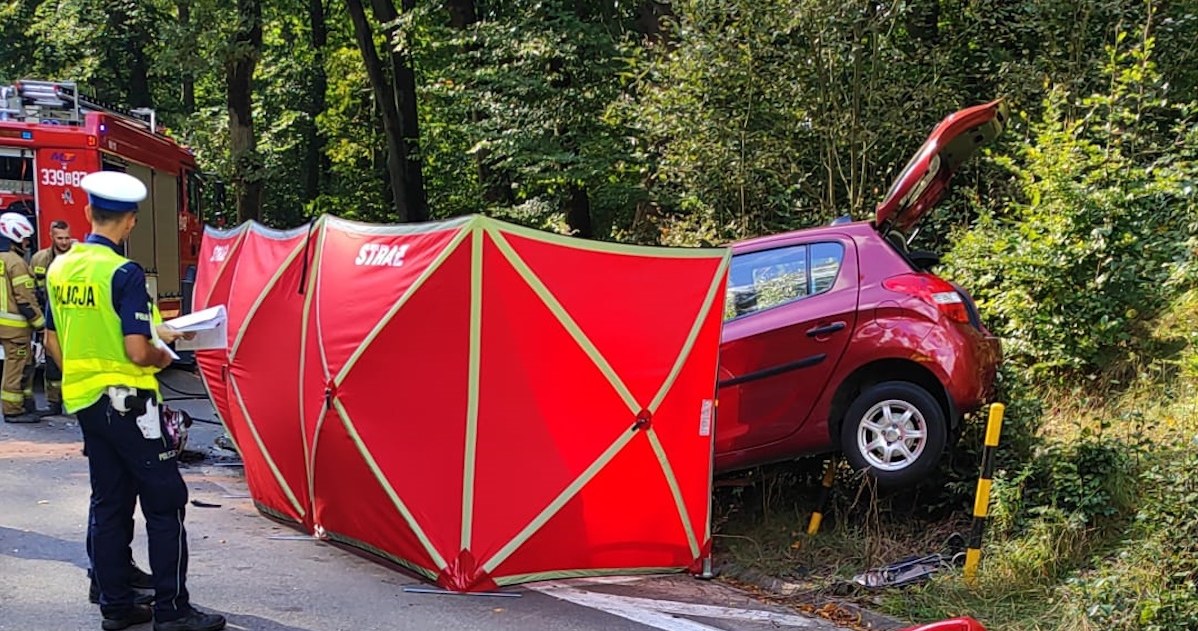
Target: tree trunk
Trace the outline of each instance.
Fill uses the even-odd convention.
[[[409,207],[404,168],[405,147],[402,142],[402,128],[392,84],[385,77],[382,64],[373,40],[373,32],[367,20],[361,0],[346,0],[346,5],[354,26],[356,40],[362,55],[375,97],[376,103],[381,113],[387,145],[387,169],[390,188],[398,222],[412,221],[418,215]]]
[[[186,69],[182,76],[182,105],[184,114],[193,114],[196,109],[194,72],[190,69]],[[190,0],[182,0],[177,4],[178,18],[181,27],[181,31],[189,36],[192,34],[191,27],[191,7]]]
[[[256,151],[256,140],[253,127],[252,100],[253,89],[252,80],[263,44],[261,0],[236,0],[239,26],[233,38],[231,55],[226,63],[226,83],[228,99],[231,156],[233,163],[237,213],[239,221],[260,220],[262,195],[261,166]]]
[[[589,197],[585,189],[576,184],[570,186],[567,204],[567,223],[574,236],[581,238],[593,238],[593,232]]]
[[[385,26],[389,50],[389,58],[391,69],[392,90],[400,122],[400,144],[402,151],[405,182],[406,201],[409,213],[408,221],[416,222],[428,220],[428,213],[426,192],[424,187],[415,78],[410,59],[396,48],[399,15],[392,0],[371,0],[372,8],[376,19]],[[414,0],[403,0],[402,7],[406,13],[414,8]]]
[[[317,125],[317,119],[326,106],[327,77],[324,64],[324,49],[327,44],[328,34],[324,10],[323,0],[309,0],[309,16],[311,35],[311,42],[314,52],[313,74],[310,98],[308,104],[308,119],[304,129],[306,149],[304,164],[304,200],[310,202],[320,194],[323,173],[329,171],[329,160],[324,151],[325,146]]]
[[[148,63],[145,52],[145,42],[150,41],[142,27],[129,13],[124,3],[114,3],[108,18],[108,24],[115,37],[112,43],[115,47],[109,50],[107,62],[117,78],[117,88],[120,94],[124,95],[124,101],[133,108],[150,107],[152,103],[148,82]]]
[[[134,108],[148,108],[153,106],[148,74],[149,69],[144,47],[149,38],[135,31],[130,37],[129,44],[130,65],[129,88],[129,105]]]
[[[575,237],[590,239],[594,236],[590,199],[583,182],[576,180],[569,185],[566,213],[567,223]],[[553,57],[550,61],[550,70],[560,75],[560,80],[551,81],[550,85],[564,91],[573,88],[574,78],[569,66],[562,57]],[[555,135],[562,140],[562,146],[569,155],[581,157],[580,144],[574,130],[558,127]],[[592,15],[592,10],[603,11],[599,6],[593,6],[584,0],[575,0],[574,13],[580,21],[585,22],[602,17]]]

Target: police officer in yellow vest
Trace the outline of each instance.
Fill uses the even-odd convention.
[[[0,213],[0,339],[4,352],[4,364],[3,377],[0,383],[0,399],[5,420],[9,422],[37,422],[42,416],[35,407],[32,389],[33,372],[30,368],[29,353],[34,331],[44,328],[45,320],[35,294],[35,283],[24,258],[24,249],[33,233],[33,227],[24,215],[13,212]]]
[[[69,225],[64,220],[55,220],[50,224],[51,246],[35,252],[30,260],[30,266],[37,290],[39,305],[45,312],[48,299],[45,284],[47,270],[52,262],[59,256],[66,253],[74,243],[69,230]],[[58,415],[62,413],[61,394],[61,370],[53,360],[48,357],[44,367],[44,390],[49,408],[49,415]]]
[[[164,430],[158,407],[161,399],[156,374],[171,363],[171,357],[159,340],[143,269],[120,253],[120,243],[128,238],[136,222],[137,204],[147,196],[145,186],[134,177],[118,172],[97,172],[85,176],[80,185],[89,195],[88,214],[93,233],[51,264],[47,274],[50,310],[47,320],[46,349],[63,369],[62,392],[65,412],[77,414],[88,456],[92,493],[89,535],[94,577],[100,588],[101,628],[112,631],[154,620],[154,631],[217,631],[225,627],[224,617],[198,612],[190,605],[186,582],[188,554],[184,518],[188,490],[178,470],[177,453]],[[135,603],[129,570],[133,510],[139,498],[145,518],[155,595],[153,609]]]

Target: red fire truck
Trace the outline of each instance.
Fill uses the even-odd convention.
[[[188,307],[202,232],[201,183],[193,153],[166,135],[149,109],[123,112],[82,95],[76,83],[23,80],[9,86],[0,86],[0,212],[11,210],[27,214],[37,230],[36,238],[39,249],[50,246],[50,222],[65,219],[74,237],[82,240],[89,229],[84,209],[88,196],[78,185],[83,176],[98,169],[127,172],[145,183],[148,194],[139,209],[137,225],[126,245],[126,255],[143,266],[164,318],[176,317]]]

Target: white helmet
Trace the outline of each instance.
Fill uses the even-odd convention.
[[[28,218],[19,213],[13,212],[6,212],[0,215],[0,235],[7,238],[15,243],[20,243],[34,234],[34,229]]]

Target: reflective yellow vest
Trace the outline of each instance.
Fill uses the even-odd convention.
[[[64,407],[68,413],[74,413],[92,405],[104,395],[108,387],[123,386],[153,391],[157,399],[161,399],[156,374],[159,368],[139,366],[130,361],[126,354],[120,318],[112,303],[112,279],[117,270],[130,261],[103,245],[78,243],[66,254],[55,259],[47,273],[48,293],[56,331],[63,357],[62,376],[62,394]],[[155,305],[148,304],[151,310],[151,331],[162,320]]]

